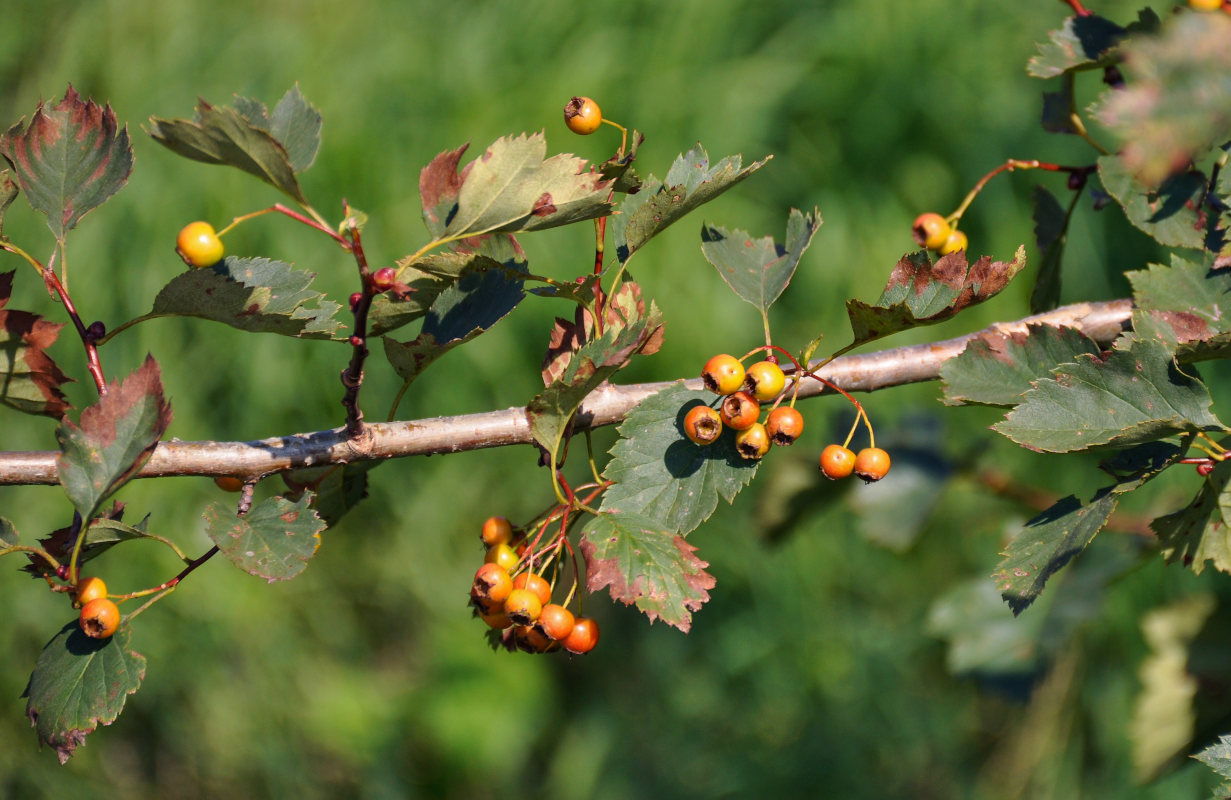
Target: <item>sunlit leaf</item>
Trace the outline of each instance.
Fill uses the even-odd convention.
[[[792,209],[788,220],[785,244],[777,243],[770,237],[753,240],[747,233],[737,230],[730,233],[723,228],[706,224],[702,228],[702,252],[723,279],[739,297],[764,312],[777,300],[791,279],[801,258],[821,224],[819,210],[815,209],[806,216],[796,209]]]
[[[19,411],[60,419],[69,407],[66,397],[60,387],[72,380],[46,352],[57,336],[64,324],[50,322],[39,315],[26,311],[5,308],[11,296],[14,272],[0,273],[0,378],[0,403]]]
[[[1173,254],[1170,267],[1151,263],[1147,269],[1125,273],[1132,285],[1136,311],[1149,314],[1167,323],[1178,344],[1197,343],[1216,344],[1226,339],[1231,332],[1231,305],[1226,301],[1231,294],[1231,269],[1211,269]]]
[[[53,747],[63,765],[98,726],[111,724],[121,712],[129,695],[137,691],[145,675],[146,658],[131,650],[131,626],[123,621],[114,635],[105,639],[92,639],[82,632],[76,619],[64,626],[44,648],[37,661],[24,694],[27,699],[27,714],[41,742]]]
[[[60,483],[84,520],[89,520],[104,499],[135,475],[146,462],[171,421],[171,409],[163,393],[159,367],[152,356],[147,356],[143,366],[121,382],[111,382],[97,403],[83,410],[78,425],[64,417],[55,433],[61,451],[56,463]]]
[[[329,339],[344,325],[334,316],[340,308],[339,304],[308,288],[316,274],[295,269],[284,262],[261,258],[228,257],[210,268],[188,270],[177,275],[157,295],[149,316],[191,316],[223,323],[244,331],[273,333],[304,338]]]
[[[625,262],[652,238],[689,212],[718,196],[762,167],[769,157],[743,168],[741,156],[730,156],[711,166],[706,151],[699,145],[678,157],[662,182],[650,175],[637,193],[627,196],[619,206],[619,213],[612,216],[609,226],[616,248],[616,256],[621,263]]]
[[[586,561],[587,587],[592,593],[608,586],[612,598],[628,605],[636,605],[652,622],[659,619],[685,632],[690,629],[692,616],[709,598],[709,590],[715,586],[715,580],[704,568],[709,565],[695,555],[695,548],[674,532],[663,528],[657,521],[632,513],[600,513],[584,529],[581,538],[581,549]]]
[[[71,84],[63,99],[49,111],[41,103],[27,127],[19,122],[0,138],[0,152],[12,166],[14,178],[33,208],[47,216],[48,225],[57,239],[62,240],[84,215],[107,200],[125,184],[132,170],[133,156],[127,128],[120,128],[111,107],[102,108],[91,100],[83,101]]]
[[[970,403],[1006,406],[1017,405],[1036,381],[1049,376],[1058,365],[1071,362],[1080,354],[1097,355],[1101,349],[1097,343],[1074,328],[1033,325],[1024,333],[1009,333],[993,332],[981,334],[969,342],[961,355],[945,362],[941,368],[941,377],[944,382],[944,403],[951,405]]]
[[[1218,741],[1193,756],[1205,764],[1224,778],[1231,778],[1231,735],[1224,734],[1218,737]]]
[[[326,526],[311,506],[313,494],[307,491],[296,502],[280,496],[268,498],[255,505],[244,516],[237,516],[233,506],[219,501],[209,505],[203,513],[206,523],[206,533],[224,555],[243,571],[271,582],[291,579],[303,570],[320,545],[320,534]]]
[[[659,528],[686,536],[714,512],[720,499],[731,502],[737,493],[751,482],[759,462],[743,459],[735,447],[732,431],[725,431],[718,441],[708,446],[695,445],[683,434],[683,418],[693,406],[710,403],[715,397],[710,392],[687,389],[682,382],[668,387],[645,399],[629,413],[619,428],[620,438],[611,449],[612,458],[604,472],[604,477],[615,482],[604,494],[602,507],[604,511],[635,514],[653,520]]]
[[[1105,188],[1120,205],[1131,223],[1164,245],[1178,247],[1203,248],[1206,240],[1205,212],[1201,210],[1207,188],[1205,177],[1199,173],[1185,172],[1169,177],[1156,188],[1150,188],[1136,180],[1121,156],[1109,155],[1098,159],[1099,174]]]
[[[1074,362],[1060,366],[1050,378],[1039,380],[1021,403],[993,428],[1026,448],[1042,451],[1067,452],[1102,446],[1123,447],[1181,433],[1203,430],[1221,430],[1221,424],[1210,410],[1212,399],[1201,381],[1178,368],[1166,346],[1157,340],[1135,342],[1131,350],[1113,350],[1105,358],[1079,355]]]

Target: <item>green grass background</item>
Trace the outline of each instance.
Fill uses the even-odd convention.
[[[603,643],[586,658],[492,654],[464,604],[470,576],[482,557],[475,533],[489,513],[524,520],[549,502],[550,482],[528,446],[400,461],[373,472],[372,498],[331,531],[306,573],[293,581],[269,586],[216,558],[139,621],[133,642],[149,659],[147,679],[116,723],[95,733],[66,767],[37,747],[19,696],[38,652],[71,611],[12,566],[0,576],[0,795],[9,798],[317,798],[1198,797],[1212,775],[1195,764],[1147,787],[1132,784],[1126,724],[1136,688],[1140,611],[1211,581],[1153,562],[1108,590],[1104,611],[1064,645],[1067,699],[1052,720],[1028,702],[1032,685],[1047,686],[1051,657],[995,681],[948,673],[944,643],[926,628],[931,603],[949,588],[992,572],[1000,545],[1033,512],[984,492],[968,474],[997,468],[1047,492],[1087,494],[1100,483],[1088,460],[1029,454],[988,432],[995,413],[941,407],[936,384],[880,392],[866,402],[903,475],[870,488],[819,486],[814,455],[850,421],[839,400],[808,401],[804,441],[769,458],[755,487],[690,537],[719,583],[688,636],[597,596],[585,605],[602,623]],[[371,216],[364,240],[373,265],[389,264],[425,242],[417,191],[418,170],[436,153],[471,141],[473,155],[498,136],[545,129],[549,148],[602,161],[616,145],[611,128],[583,140],[566,132],[559,111],[573,93],[595,96],[607,116],[647,132],[638,170],[663,175],[675,156],[700,140],[712,156],[775,157],[758,175],[654,241],[634,264],[635,276],[668,319],[664,352],[629,369],[622,381],[691,377],[712,352],[743,352],[760,339],[758,314],[728,291],[698,252],[701,220],[781,238],[789,208],[819,206],[826,221],[774,315],[775,340],[793,349],[822,333],[828,350],[846,343],[844,299],[875,300],[920,210],[950,211],[980,175],[1009,157],[1087,164],[1093,155],[1077,138],[1044,135],[1037,125],[1043,83],[1026,77],[1024,63],[1067,10],[1060,2],[709,0],[598,2],[165,0],[8,0],[0,30],[0,123],[11,124],[68,86],[111,104],[134,138],[136,169],[123,192],[84,220],[69,242],[73,293],[84,317],[114,325],[147,310],[155,292],[182,268],[172,251],[175,231],[192,218],[224,222],[282,198],[247,175],[177,159],[141,133],[149,116],[190,116],[197,97],[225,105],[234,92],[273,104],[295,81],[324,115],[323,149],[301,181],[315,206],[334,219],[344,199]],[[102,351],[109,376],[126,375],[151,351],[161,363],[178,438],[237,440],[333,427],[343,420],[335,377],[348,355],[340,346],[245,334],[201,321],[163,319],[137,326]],[[524,405],[540,386],[537,369],[552,317],[569,310],[534,298],[476,343],[446,356],[410,394],[399,412],[406,419]],[[1065,301],[1126,294],[1122,270],[1142,267],[1155,251],[1114,213],[1086,209],[1075,218],[1065,268]],[[229,253],[275,256],[320,274],[315,285],[345,303],[354,267],[322,238],[282,217],[265,216],[227,236]],[[1063,177],[1020,173],[996,178],[963,220],[973,251],[1005,258],[1031,237],[1030,190],[1037,181],[1063,194]],[[141,481],[121,493],[133,515],[194,553],[207,547],[198,510],[219,494],[209,479]],[[582,273],[593,256],[589,225],[523,237],[532,270],[563,279]],[[57,488],[0,488],[0,510],[29,540],[68,522],[68,505]],[[132,544],[95,563],[119,592],[165,580],[177,567],[157,547]],[[1031,269],[1017,287],[950,324],[901,336],[903,345],[1025,315]],[[0,436],[3,449],[51,449],[53,422],[8,416]],[[19,200],[5,231],[37,256],[51,252],[46,226]],[[397,383],[377,351],[363,393],[370,418],[382,418]],[[19,269],[12,305],[63,319],[38,282]],[[1144,514],[1181,504],[1192,487],[1168,483],[1137,505]],[[1086,557],[1093,570],[1124,555],[1127,537],[1103,536]],[[84,380],[81,352],[66,335],[53,354]],[[868,541],[914,526],[919,538],[898,552]],[[957,466],[953,479],[910,494],[909,480]],[[1120,23],[1133,18],[1133,2],[1090,4]],[[78,408],[91,400],[88,381],[69,389]],[[1102,86],[1084,80],[1082,103]]]

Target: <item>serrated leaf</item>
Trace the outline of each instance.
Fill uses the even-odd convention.
[[[70,406],[60,387],[71,380],[45,352],[56,339],[63,324],[50,322],[39,315],[25,311],[5,308],[11,296],[14,271],[0,274],[0,373],[0,403],[25,413],[61,418]]]
[[[402,343],[385,336],[384,341],[385,354],[396,372],[407,383],[413,381],[433,362],[450,350],[475,338],[510,313],[524,297],[523,280],[509,276],[498,266],[493,269],[467,271],[454,283],[440,292],[428,311],[421,332],[414,340]]]
[[[341,306],[307,287],[316,276],[312,273],[294,269],[288,263],[262,258],[244,258],[228,257],[212,267],[185,271],[174,278],[158,293],[149,316],[190,316],[223,323],[249,332],[265,332],[310,339],[330,339],[344,324],[333,317]]]
[[[1041,186],[1036,186],[1033,195],[1033,214],[1036,243],[1042,258],[1031,296],[1030,305],[1032,313],[1039,313],[1055,308],[1059,303],[1061,288],[1061,262],[1067,238],[1067,228],[1076,203],[1072,203],[1067,209],[1063,208],[1053,195]]]
[[[616,154],[598,166],[599,173],[603,180],[609,182],[611,191],[628,194],[633,194],[641,190],[642,181],[634,170],[632,166],[640,146],[644,141],[644,135],[634,129],[628,138],[628,148],[622,155]]]
[[[544,159],[547,141],[541,133],[501,138],[488,147],[484,154],[457,172],[457,165],[466,146],[440,154],[420,174],[420,189],[425,224],[436,239],[452,239],[488,233],[538,230],[604,216],[612,211],[606,199],[610,186],[596,173],[584,171],[585,161],[569,154],[560,154]]]
[[[743,459],[735,448],[733,433],[726,430],[718,441],[708,446],[695,445],[683,434],[683,418],[690,408],[713,401],[713,393],[688,389],[680,382],[667,387],[644,400],[631,411],[619,428],[620,438],[611,449],[611,460],[604,471],[604,477],[615,482],[603,495],[602,511],[636,514],[653,520],[661,529],[687,536],[715,511],[720,498],[729,503],[754,478],[759,462]]]
[[[115,544],[127,538],[137,538],[147,536],[146,531],[148,516],[135,526],[123,526],[124,503],[114,502],[111,508],[101,513],[88,523],[78,557],[79,566],[100,555]],[[72,526],[66,526],[52,532],[39,540],[39,546],[59,562],[65,563],[70,560],[76,541]],[[52,572],[48,563],[35,554],[27,554],[29,563],[21,569],[39,578]],[[133,532],[133,535],[124,535],[125,530]]]
[[[647,313],[623,326],[610,326],[602,337],[590,341],[574,354],[561,375],[527,405],[527,414],[535,441],[548,453],[555,454],[564,438],[574,414],[586,396],[626,364],[632,356],[643,351],[650,343],[656,341],[663,324],[659,309],[652,303]]]
[[[145,363],[122,382],[111,382],[97,403],[82,410],[79,425],[64,417],[55,433],[61,451],[56,463],[60,482],[84,521],[91,519],[102,501],[135,475],[146,462],[171,421],[171,408],[163,394],[159,368],[153,357],[147,355]]]
[[[685,632],[690,630],[692,616],[707,600],[716,580],[704,568],[709,565],[695,555],[695,548],[673,531],[666,530],[655,520],[632,513],[600,513],[583,529],[580,546],[586,561],[587,587],[592,593],[608,586],[612,598],[627,605],[636,605],[652,622],[659,619]]]
[[[1231,735],[1224,734],[1219,737],[1218,741],[1193,756],[1221,776],[1225,778],[1231,778]]]
[[[1029,61],[1026,72],[1033,77],[1050,78],[1075,70],[1090,69],[1115,63],[1119,59],[1115,47],[1127,33],[1155,31],[1159,24],[1158,16],[1148,8],[1139,13],[1139,19],[1126,29],[1094,14],[1067,18],[1062,28],[1049,32],[1049,41],[1038,45],[1039,53]]]
[[[162,145],[184,157],[205,163],[232,166],[257,177],[303,204],[308,203],[298,183],[290,154],[271,132],[260,125],[273,122],[266,119],[255,124],[240,111],[232,108],[213,106],[203,100],[199,100],[193,120],[150,118],[149,135]],[[254,113],[251,101],[244,101],[245,112]],[[307,145],[297,142],[301,158]]]
[[[689,212],[720,195],[762,167],[770,157],[743,167],[741,156],[730,156],[711,166],[705,149],[699,144],[688,152],[678,156],[662,182],[650,175],[637,193],[626,197],[609,223],[619,262],[624,263],[652,238]]]
[[[131,650],[131,626],[124,620],[114,635],[106,639],[92,639],[82,632],[77,621],[73,620],[64,626],[41,652],[24,693],[27,700],[27,715],[35,728],[40,742],[55,748],[61,764],[65,763],[84,742],[86,736],[99,726],[111,724],[121,712],[128,696],[138,690],[145,675],[146,658]]]
[[[1098,468],[1120,482],[1148,479],[1156,475],[1182,456],[1187,447],[1187,442],[1182,446],[1171,441],[1163,440],[1152,441],[1123,450],[1115,451],[1108,457],[1099,461]]]
[[[880,298],[874,306],[855,300],[847,301],[847,310],[856,343],[864,343],[920,325],[932,324],[950,318],[965,308],[983,302],[1002,290],[1025,265],[1025,245],[1019,247],[1012,262],[993,262],[989,256],[983,256],[972,265],[968,264],[964,250],[942,256],[933,264],[925,250],[904,255],[895,267]]]
[[[12,547],[20,544],[20,537],[13,523],[8,518],[0,517],[0,547]]]
[[[1151,263],[1147,269],[1125,273],[1133,287],[1134,303],[1139,311],[1156,313],[1171,327],[1179,343],[1207,341],[1221,334],[1231,333],[1231,308],[1225,300],[1231,293],[1231,269],[1211,269],[1173,254],[1170,267]]]
[[[595,327],[593,314],[583,305],[579,304],[575,311],[573,321],[556,318],[550,337],[541,372],[545,387],[549,386],[563,375],[576,352],[592,339]],[[640,285],[631,280],[623,280],[615,292],[608,295],[604,307],[604,320],[608,330],[621,328],[645,315],[645,305]],[[664,337],[661,325],[657,332],[651,335],[639,351],[643,355],[651,355],[660,349]],[[590,293],[598,283],[599,276],[591,275],[577,287],[590,287]],[[556,296],[566,296],[565,291]]]
[[[1150,527],[1159,536],[1160,551],[1168,563],[1180,562],[1200,575],[1208,561],[1220,572],[1231,572],[1231,487],[1231,463],[1225,461],[1217,464],[1212,472],[1205,477],[1198,492],[1191,503],[1182,509],[1154,520]]]
[[[14,179],[11,170],[3,168],[0,172],[0,241],[6,241],[3,231],[5,218],[8,209],[16,199],[20,192],[18,185]]]
[[[63,241],[68,231],[75,227],[83,216],[106,201],[125,184],[132,170],[133,156],[127,128],[120,128],[111,106],[101,107],[92,100],[83,101],[71,84],[61,102],[48,112],[41,103],[27,127],[16,123],[0,140],[0,152],[12,166],[15,179],[33,208],[46,215],[49,227],[58,240]]]
[[[1121,49],[1130,81],[1122,88],[1105,91],[1092,108],[1092,115],[1118,135],[1124,144],[1121,154],[1128,169],[1145,184],[1154,185],[1226,139],[1231,127],[1231,47],[1231,19],[1224,15],[1191,13],[1172,16],[1159,36],[1130,39]]]
[[[1206,240],[1206,215],[1201,209],[1206,191],[1206,178],[1199,173],[1185,172],[1166,179],[1154,190],[1136,180],[1121,156],[1110,155],[1098,158],[1099,174],[1105,189],[1121,205],[1127,218],[1132,224],[1164,245],[1176,247],[1203,248]]]
[[[279,101],[271,118],[263,103],[254,99],[239,96],[235,97],[235,108],[251,125],[267,132],[284,147],[294,173],[300,173],[312,165],[319,149],[322,119],[318,110],[308,102],[296,83]]]
[[[753,240],[747,233],[738,230],[730,232],[721,227],[703,224],[701,234],[703,255],[717,269],[719,274],[738,296],[764,313],[779,297],[791,279],[800,260],[822,222],[818,208],[806,216],[797,209],[792,209],[788,220],[785,244],[776,243],[771,236]]]
[[[237,516],[233,508],[220,501],[210,504],[203,513],[206,523],[206,534],[230,561],[249,574],[266,579],[270,583],[293,578],[303,570],[320,545],[320,534],[325,528],[325,524],[311,507],[313,493],[307,492],[294,502],[280,496],[270,497],[255,505],[244,516]]]
[[[1057,369],[1051,378],[1041,379],[1007,417],[992,428],[1029,449],[1052,452],[1070,452],[1102,446],[1123,447],[1186,432],[1223,429],[1210,409],[1213,400],[1202,382],[1178,368],[1165,344],[1151,340],[1134,343],[1131,350],[1113,350],[1104,359],[1082,355]]]
[[[944,363],[940,373],[944,391],[943,402],[949,406],[971,403],[1006,406],[1016,405],[1037,380],[1048,377],[1058,365],[1071,362],[1080,354],[1097,355],[1102,350],[1097,343],[1074,328],[1030,325],[1025,333],[984,333],[971,340],[960,355]]]

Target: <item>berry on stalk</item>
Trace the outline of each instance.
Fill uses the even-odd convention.
[[[699,405],[691,409],[686,413],[683,424],[685,434],[690,440],[699,445],[709,445],[718,439],[723,429],[723,424],[719,412],[709,406]]]

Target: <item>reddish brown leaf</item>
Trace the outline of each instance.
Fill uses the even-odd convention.
[[[439,236],[445,229],[451,211],[455,208],[460,190],[473,164],[468,164],[459,172],[458,165],[469,144],[465,144],[457,149],[440,153],[421,171],[419,185],[424,219],[433,235]]]
[[[59,387],[71,380],[46,353],[45,349],[55,341],[63,324],[50,322],[38,315],[27,311],[5,309],[11,294],[14,272],[0,273],[0,346],[10,353],[7,372],[0,378],[4,383],[0,393],[0,402],[23,412],[61,418],[70,406]]]

